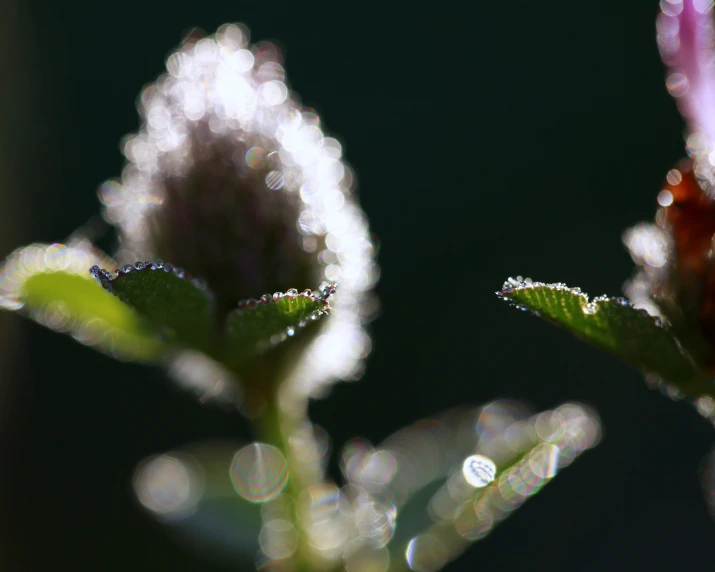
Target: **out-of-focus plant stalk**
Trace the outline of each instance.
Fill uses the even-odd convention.
[[[310,572],[311,553],[307,536],[300,523],[297,512],[297,500],[300,493],[305,487],[307,483],[302,482],[300,472],[291,470],[299,461],[292,452],[289,442],[289,437],[301,419],[307,421],[307,408],[299,418],[289,418],[281,412],[278,396],[278,392],[274,392],[265,401],[263,411],[252,423],[253,429],[257,440],[268,443],[280,449],[286,457],[290,473],[285,492],[296,502],[291,503],[288,513],[295,528],[298,533],[298,548],[292,557],[294,561],[296,570],[302,572]]]
[[[247,403],[251,427],[257,441],[277,447],[284,455],[288,465],[289,477],[284,493],[292,498],[287,515],[298,533],[298,546],[295,553],[290,558],[296,572],[311,572],[317,569],[315,560],[317,555],[311,550],[308,536],[301,524],[297,510],[299,494],[312,483],[305,478],[305,472],[299,469],[307,460],[299,458],[299,449],[291,444],[291,436],[306,433],[300,429],[311,426],[308,414],[308,399],[292,402],[289,411],[281,405],[281,392],[286,370],[290,368],[291,358],[290,353],[280,361],[268,363],[260,361],[256,367],[248,372],[242,372],[246,388],[253,393],[247,395]],[[311,433],[309,438],[313,441],[307,446],[316,444]],[[324,566],[319,569],[328,571]]]

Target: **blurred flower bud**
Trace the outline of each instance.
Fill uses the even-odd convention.
[[[657,40],[662,59],[669,69],[666,84],[669,92],[677,99],[679,108],[688,124],[690,138],[697,138],[712,151],[712,147],[715,142],[715,37],[713,30],[712,0],[664,0],[660,2],[661,10],[657,20]]]
[[[120,228],[121,245],[118,260],[140,260],[162,258],[205,280],[217,296],[219,316],[234,308],[239,300],[289,288],[315,288],[324,280],[340,282],[333,304],[334,314],[305,353],[303,367],[297,370],[304,392],[312,393],[322,383],[359,374],[360,362],[369,350],[369,339],[363,329],[369,292],[379,276],[366,218],[353,197],[353,174],[341,160],[341,143],[323,134],[317,114],[302,107],[287,86],[279,48],[266,42],[250,46],[246,27],[225,24],[213,37],[201,38],[192,33],[167,60],[167,73],[143,90],[138,106],[143,121],[137,134],[125,138],[124,151],[128,161],[120,180],[106,182],[99,191],[107,219]]]
[[[711,0],[663,0],[657,22],[657,39],[663,61],[668,66],[667,89],[676,99],[687,126],[687,151],[691,158],[682,161],[667,173],[666,179],[658,195],[658,210],[654,224],[640,224],[624,233],[624,241],[639,269],[634,277],[626,286],[626,293],[634,304],[666,320],[682,341],[690,346],[710,366],[715,365],[715,272],[713,239],[715,235],[715,106],[715,34],[713,30],[713,4]]]

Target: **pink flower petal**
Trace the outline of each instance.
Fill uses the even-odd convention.
[[[691,151],[696,154],[707,149],[711,151],[715,143],[715,35],[713,29],[713,0],[660,0],[661,12],[657,19],[657,39],[662,59],[669,69],[666,85],[670,93],[678,99],[680,112],[688,123],[690,135],[698,134],[705,139]]]

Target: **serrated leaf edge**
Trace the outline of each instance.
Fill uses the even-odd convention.
[[[271,303],[278,302],[284,298],[295,299],[302,297],[307,298],[313,302],[321,302],[324,307],[320,310],[327,313],[333,309],[328,302],[337,291],[337,284],[333,282],[329,282],[321,284],[318,291],[307,289],[299,292],[296,288],[292,288],[285,292],[276,292],[272,294],[264,294],[259,299],[250,298],[239,301],[236,309],[232,310],[229,314],[235,314],[240,315],[255,309],[260,305],[270,305]]]
[[[681,355],[692,366],[694,371],[702,374],[703,378],[693,381],[699,389],[694,393],[689,389],[684,392],[684,388],[665,379],[655,372],[641,371],[645,376],[648,387],[659,390],[664,395],[673,399],[680,399],[688,395],[694,400],[704,396],[710,398],[715,397],[715,391],[712,377],[706,374],[690,352],[660,318],[652,315],[646,309],[637,307],[623,297],[610,296],[604,295],[595,297],[589,300],[589,296],[578,287],[569,287],[564,283],[547,283],[539,282],[518,276],[509,278],[502,284],[502,290],[495,293],[499,298],[516,308],[523,311],[528,311],[534,315],[543,318],[540,313],[529,308],[509,298],[510,294],[516,291],[541,288],[568,292],[578,296],[586,303],[582,308],[585,314],[595,314],[602,303],[610,303],[623,307],[629,307],[637,312],[642,318],[650,318],[655,326],[663,329],[669,333]],[[592,340],[586,340],[596,347],[602,347]],[[577,333],[569,330],[573,334],[580,338],[587,339]],[[544,318],[546,321],[559,323],[549,318]],[[601,348],[608,352],[607,348]]]
[[[516,291],[541,288],[552,290],[563,291],[576,295],[584,301],[583,312],[588,315],[596,314],[601,303],[610,303],[622,307],[629,307],[634,310],[642,317],[651,318],[655,327],[664,327],[664,323],[659,317],[651,315],[646,309],[637,307],[624,297],[602,295],[591,298],[578,287],[570,287],[563,283],[551,283],[535,282],[528,278],[522,280],[520,276],[515,279],[510,277],[504,283],[501,291],[494,292],[498,297],[517,309],[531,312],[540,317],[539,312],[531,310],[530,308],[511,299],[508,295]],[[681,347],[679,341],[674,337],[677,344]]]
[[[189,282],[203,292],[210,298],[214,298],[213,292],[209,289],[206,281],[202,279],[193,277],[181,267],[177,267],[169,263],[165,263],[158,258],[156,261],[138,261],[133,264],[126,264],[121,268],[117,268],[113,274],[107,270],[99,267],[98,265],[92,266],[89,271],[91,276],[97,279],[104,289],[114,294],[114,284],[128,274],[140,271],[161,271],[172,274],[178,278]]]
[[[329,300],[335,295],[338,286],[336,282],[325,282],[320,285],[318,292],[308,289],[299,292],[296,288],[289,289],[285,293],[280,291],[273,294],[265,294],[257,299],[251,298],[239,301],[238,307],[227,314],[225,321],[227,334],[231,334],[235,331],[230,319],[233,316],[241,316],[256,310],[260,307],[279,302],[285,298],[292,299],[305,298],[320,304],[321,308],[315,310],[306,318],[299,320],[295,325],[288,328],[280,334],[276,334],[269,339],[259,343],[258,351],[265,351],[271,347],[275,346],[296,334],[298,330],[304,329],[308,325],[329,314],[333,309]]]

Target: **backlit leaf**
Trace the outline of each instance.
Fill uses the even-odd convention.
[[[140,316],[136,312],[108,293],[90,276],[89,269],[92,264],[107,263],[108,259],[85,243],[79,243],[71,246],[34,244],[18,250],[7,259],[0,271],[0,307],[10,310],[21,310],[39,323],[58,331],[69,333],[79,341],[121,359],[141,361],[152,361],[159,358],[163,346]]]
[[[159,333],[168,341],[174,342],[210,352],[216,347],[216,321],[213,295],[201,281],[192,278],[182,270],[160,261],[127,265],[114,276],[107,272],[95,267],[92,271],[106,289],[137,311],[156,327]]]
[[[225,349],[229,363],[236,365],[265,352],[287,340],[303,335],[303,331],[313,325],[330,311],[329,299],[335,291],[335,284],[329,284],[319,294],[308,290],[302,292],[292,289],[284,293],[266,294],[257,300],[253,299],[242,301],[237,309],[229,313],[226,320],[226,342]]]
[[[688,350],[675,335],[661,324],[659,319],[653,317],[643,310],[636,309],[624,298],[600,296],[591,300],[577,288],[569,288],[563,284],[547,284],[509,279],[497,295],[521,309],[527,310],[563,328],[596,346],[611,353],[642,371],[655,375],[676,386],[685,393],[696,396],[706,393],[715,394],[715,390],[709,376],[702,372]]]

